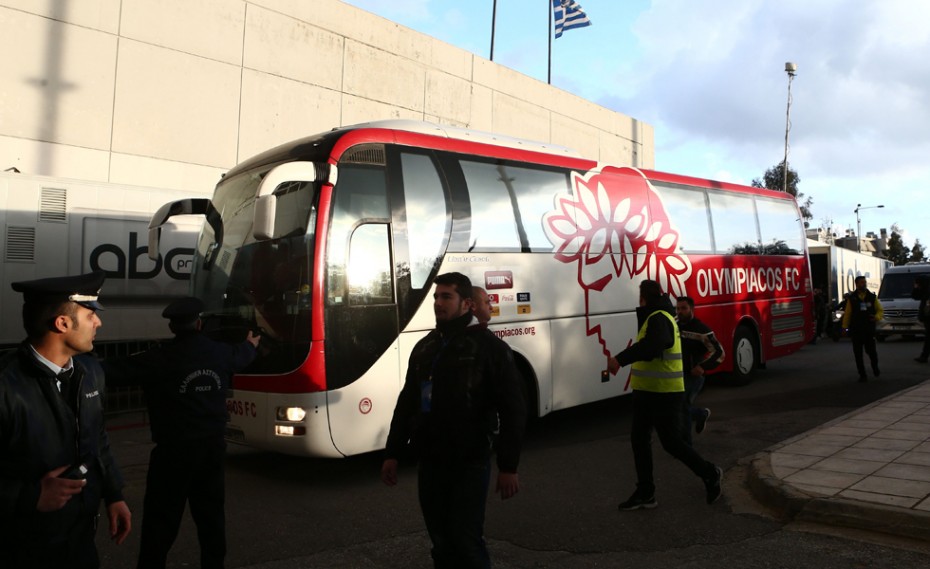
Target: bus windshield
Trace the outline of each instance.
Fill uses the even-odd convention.
[[[195,254],[194,269],[191,276],[193,294],[205,302],[205,332],[215,338],[230,341],[241,340],[245,328],[259,329],[263,336],[263,350],[245,373],[285,373],[297,368],[306,358],[310,343],[310,297],[317,195],[313,183],[297,182],[283,184],[274,191],[277,197],[275,239],[256,241],[252,233],[257,186],[273,165],[237,175],[220,183],[213,196],[213,205],[220,217],[222,230],[218,239],[211,225],[205,224]]]

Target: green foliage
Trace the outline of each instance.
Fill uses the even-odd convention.
[[[897,229],[897,226],[892,226],[892,231],[887,243],[886,256],[888,260],[892,261],[895,266],[907,263],[911,254],[911,249],[905,245],[900,234]]]
[[[913,263],[918,262],[922,262],[927,260],[925,256],[925,250],[924,246],[920,243],[919,239],[915,239],[914,243],[910,250],[910,255],[907,261]]]
[[[788,167],[787,172],[787,192],[796,198],[803,218],[809,221],[813,217],[810,209],[813,203],[813,197],[806,197],[803,193],[799,192],[798,186],[800,182],[800,177],[796,171]],[[784,191],[785,187],[785,172],[784,168],[785,162],[782,161],[767,170],[761,180],[757,178],[752,180],[751,185],[758,188],[764,188],[777,191]]]

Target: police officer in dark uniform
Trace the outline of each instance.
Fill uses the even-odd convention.
[[[128,358],[105,362],[106,371],[121,383],[141,382],[150,414],[152,438],[156,445],[151,453],[144,504],[140,553],[138,563],[140,569],[165,568],[168,553],[177,536],[185,506],[189,504],[192,517],[197,526],[201,553],[201,567],[205,569],[222,568],[226,552],[224,458],[225,454],[226,394],[233,373],[247,366],[255,358],[259,337],[249,332],[246,340],[236,345],[214,341],[201,333],[203,302],[194,298],[183,298],[165,307],[163,313],[175,338],[167,344]]]
[[[94,540],[100,500],[106,501],[110,535],[118,544],[123,542],[131,529],[131,515],[122,495],[123,479],[110,450],[103,415],[104,374],[95,358],[81,354],[92,351],[96,330],[100,327],[98,293],[104,281],[103,272],[12,283],[12,289],[25,295],[22,315],[27,338],[17,350],[0,359],[0,564],[7,568],[98,568],[100,564]]]

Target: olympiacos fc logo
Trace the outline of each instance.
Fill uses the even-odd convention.
[[[577,282],[584,292],[587,335],[597,337],[605,357],[610,357],[608,343],[600,324],[592,324],[589,317],[595,296],[602,292],[616,279],[651,279],[657,281],[670,295],[681,296],[686,294],[686,282],[692,274],[692,266],[687,256],[681,253],[679,246],[679,233],[672,225],[659,194],[639,170],[632,168],[605,167],[601,172],[589,172],[583,175],[572,171],[571,178],[574,195],[559,193],[554,198],[555,209],[543,215],[543,228],[555,251],[554,257],[562,263],[577,265]]]

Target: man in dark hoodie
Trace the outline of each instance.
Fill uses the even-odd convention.
[[[640,285],[640,307],[636,309],[639,328],[636,343],[608,360],[610,373],[617,373],[621,366],[632,364],[631,379],[633,410],[631,440],[637,477],[637,487],[629,499],[618,506],[621,511],[656,507],[651,440],[653,428],[657,432],[663,448],[675,458],[681,461],[704,482],[707,504],[715,502],[721,495],[722,470],[704,459],[684,441],[681,430],[681,411],[685,394],[681,342],[672,304],[657,282],[645,279]]]
[[[422,513],[433,546],[431,551],[435,567],[488,568],[490,563],[483,535],[485,507],[490,478],[491,440],[499,421],[499,434],[496,445],[498,472],[496,490],[506,500],[520,491],[517,470],[526,411],[519,377],[510,348],[476,319],[470,310],[472,291],[470,280],[460,273],[446,273],[435,278],[434,306],[437,328],[416,344],[411,354],[404,386],[398,398],[388,436],[380,478],[389,486],[396,486],[398,461],[410,441],[419,461],[418,492]]]

